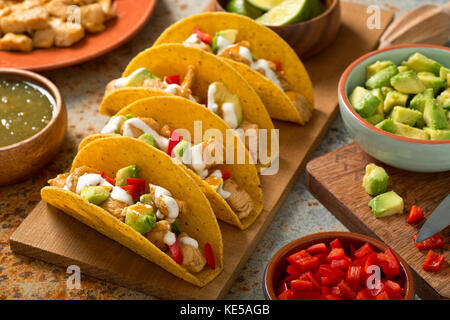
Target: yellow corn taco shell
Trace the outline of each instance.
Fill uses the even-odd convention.
[[[305,124],[311,117],[311,108],[314,104],[314,97],[312,85],[308,74],[303,64],[291,47],[279,36],[275,32],[247,17],[235,14],[222,12],[210,12],[190,16],[181,20],[165,30],[155,42],[154,46],[170,43],[183,43],[192,33],[196,26],[213,37],[216,32],[228,29],[238,29],[237,42],[245,40],[250,42],[250,50],[256,57],[281,62],[282,68],[289,83],[293,90],[303,95],[309,104],[309,108],[296,107],[285,92],[264,76],[244,64],[229,59],[223,58],[239,72],[252,86],[261,98],[272,118],[301,124]]]
[[[223,138],[224,152],[225,160],[227,156],[227,148],[225,147],[227,132],[230,128],[222,119],[202,106],[181,97],[152,97],[139,100],[122,109],[117,115],[125,115],[130,114],[136,117],[149,117],[154,119],[161,125],[167,124],[172,130],[183,129],[188,131],[192,142],[194,138],[194,121],[201,121],[202,129],[202,138],[207,130],[214,129],[218,130]],[[238,153],[245,154],[245,164],[225,164],[220,166],[230,168],[231,178],[242,188],[247,191],[254,203],[254,210],[244,219],[240,220],[228,204],[210,185],[200,178],[197,174],[179,162],[179,164],[194,180],[209,200],[214,211],[218,219],[243,229],[247,228],[254,222],[261,212],[263,207],[263,203],[262,192],[259,179],[255,165],[252,164],[248,153],[242,141],[235,135],[233,141],[234,162]],[[80,144],[79,148],[82,148],[94,140],[118,135],[99,134],[86,137]],[[146,147],[153,149],[151,145],[145,144]]]
[[[217,221],[206,198],[194,181],[178,166],[174,165],[169,157],[155,148],[148,148],[146,144],[138,140],[126,137],[112,137],[93,141],[85,146],[78,154],[72,163],[72,171],[76,168],[84,165],[104,171],[106,175],[113,176],[119,169],[134,163],[140,170],[139,178],[145,178],[147,182],[162,186],[170,191],[175,198],[185,201],[189,210],[186,214],[181,213],[177,219],[181,228],[198,240],[199,248],[204,248],[205,243],[209,242],[213,249],[216,266],[214,270],[206,266],[201,272],[194,274],[177,264],[171,257],[160,250],[142,235],[98,206],[90,204],[75,193],[56,187],[45,187],[40,191],[43,200],[56,207],[108,237],[118,242],[178,277],[197,286],[204,286],[215,278],[223,269],[223,246],[221,234]]]

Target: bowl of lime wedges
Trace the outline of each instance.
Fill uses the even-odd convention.
[[[331,44],[335,38],[341,22],[340,0],[212,0],[208,10],[219,11],[226,11],[247,16],[264,25],[271,29],[281,36],[296,52],[302,58],[307,58],[317,54]]]

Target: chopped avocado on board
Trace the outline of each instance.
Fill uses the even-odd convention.
[[[383,193],[370,200],[369,205],[373,212],[376,218],[380,218],[403,213],[404,209],[404,202],[402,198],[397,194],[393,191],[388,191],[390,192]]]
[[[419,53],[414,53],[398,66],[393,62],[388,60],[376,61],[366,67],[366,79],[365,86],[355,86],[349,97],[350,103],[357,113],[369,123],[380,129],[397,135],[415,139],[428,140],[449,140],[450,122],[450,68]]]
[[[389,177],[386,172],[383,168],[371,163],[366,166],[365,174],[363,180],[363,186],[368,194],[372,196],[376,196],[385,192],[386,192],[388,183]]]

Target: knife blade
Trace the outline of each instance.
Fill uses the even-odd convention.
[[[425,240],[439,232],[445,228],[450,225],[450,193],[438,206],[428,218],[422,227],[416,239],[416,243],[421,242]]]

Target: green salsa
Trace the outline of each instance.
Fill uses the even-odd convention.
[[[0,79],[0,147],[11,145],[24,140],[34,135],[44,128],[51,120],[53,115],[55,104],[54,99],[48,91],[41,87],[35,84],[30,82],[12,79]]]

